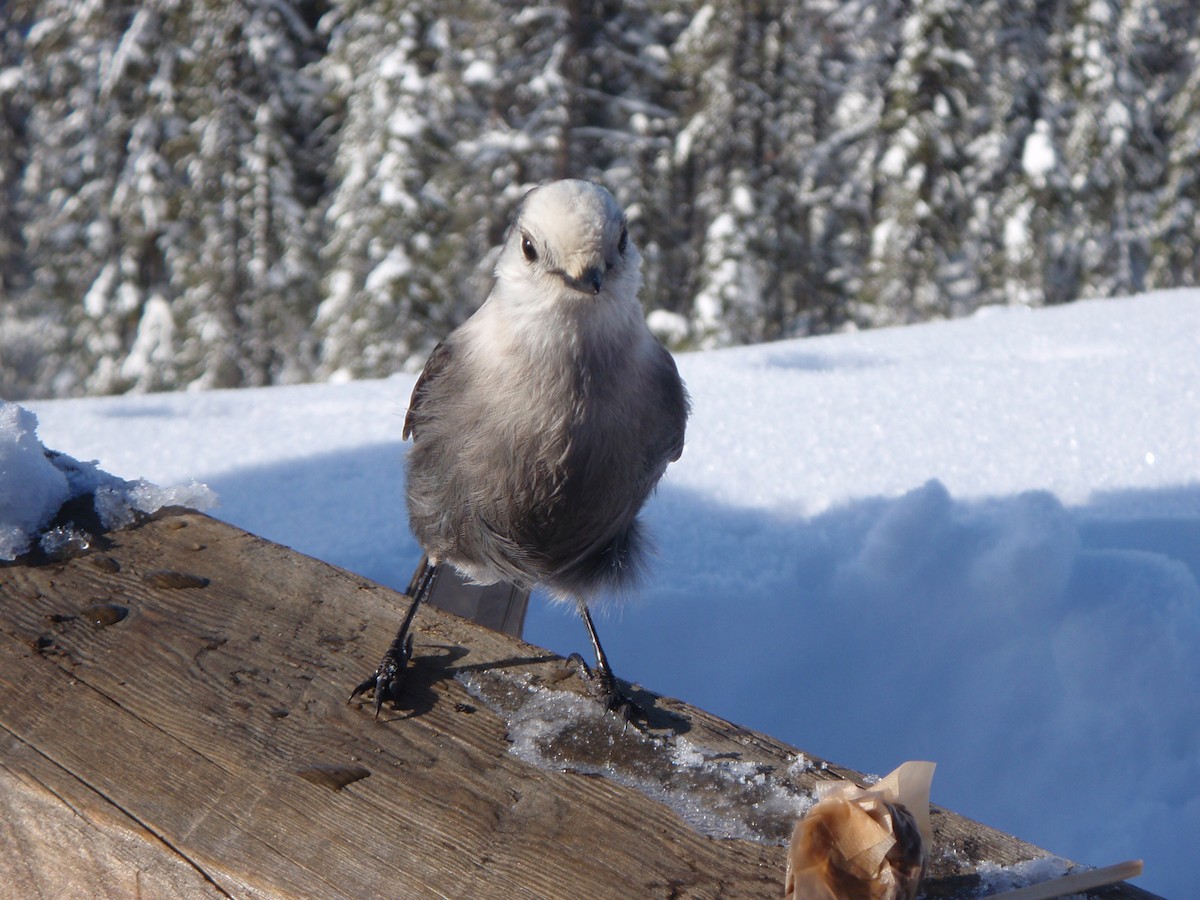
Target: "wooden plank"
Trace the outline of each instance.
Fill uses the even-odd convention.
[[[7,732],[0,737],[0,844],[5,849],[0,862],[0,882],[6,896],[111,897],[158,896],[220,897],[221,893],[189,861],[79,779]]]
[[[604,715],[546,745],[556,763],[537,767],[510,752],[506,733],[525,699],[586,691],[562,659],[434,608],[420,611],[408,710],[381,715],[345,700],[388,643],[407,599],[392,591],[199,514],[175,511],[109,537],[107,547],[65,562],[0,568],[0,834],[7,852],[0,854],[0,881],[16,895],[89,896],[438,896],[763,897],[782,892],[784,847],[756,840],[708,838],[636,782],[673,779],[680,749],[747,767],[758,781],[776,779],[807,789],[818,779],[860,777],[810,756],[813,767],[798,771],[796,749],[672,700],[639,691],[638,699],[653,706],[650,731],[626,730]],[[945,811],[935,810],[935,863],[926,896],[962,896],[980,859],[1006,865],[1043,854],[1035,847]],[[742,787],[732,781],[704,785],[709,801]],[[1149,897],[1127,885],[1095,896]]]

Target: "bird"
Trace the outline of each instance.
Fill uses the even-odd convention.
[[[534,187],[521,200],[496,262],[494,286],[477,311],[435,347],[415,384],[403,426],[403,438],[413,440],[406,458],[406,501],[410,527],[426,556],[400,629],[374,673],[356,687],[350,700],[373,689],[376,718],[384,700],[399,701],[412,648],[412,621],[446,565],[477,585],[507,583],[525,591],[540,585],[552,599],[574,603],[586,627],[596,660],[594,669],[582,666],[600,703],[627,721],[643,712],[620,690],[597,634],[589,607],[600,595],[629,591],[642,575],[650,547],[638,515],[668,467],[681,457],[691,402],[672,355],[647,327],[638,295],[642,282],[641,257],[630,235],[625,214],[609,190],[588,180],[565,179]]]

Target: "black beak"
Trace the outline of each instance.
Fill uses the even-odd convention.
[[[584,271],[578,279],[573,277],[563,270],[558,273],[569,286],[578,291],[599,294],[602,287],[605,271],[599,267],[593,267]]]

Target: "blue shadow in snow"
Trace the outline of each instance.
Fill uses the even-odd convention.
[[[211,515],[281,544],[349,570],[397,590],[404,590],[421,553],[408,530],[404,497],[403,444],[396,441],[216,474],[195,476],[217,492],[220,504]]]

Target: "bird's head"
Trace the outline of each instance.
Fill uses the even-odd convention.
[[[520,206],[497,265],[497,278],[502,285],[524,289],[543,297],[583,299],[601,295],[633,300],[640,285],[640,256],[628,234],[625,215],[611,194],[601,186],[583,180],[563,180],[541,186],[528,193]]]

